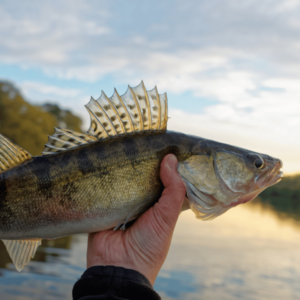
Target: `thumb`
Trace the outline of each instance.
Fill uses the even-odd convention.
[[[163,160],[161,164],[161,168],[160,175],[162,182],[165,188],[159,201],[155,206],[155,212],[158,218],[163,220],[165,224],[166,222],[171,228],[175,227],[176,222],[180,213],[181,208],[186,194],[186,189],[182,180],[177,171],[177,166],[178,162],[176,156],[169,154]]]
[[[181,189],[184,189],[184,193],[185,191],[185,187],[183,182],[177,171],[177,167],[178,163],[176,156],[172,154],[168,154],[170,155],[165,156],[163,160],[162,159],[160,175],[163,184],[165,188],[169,188],[169,187]]]

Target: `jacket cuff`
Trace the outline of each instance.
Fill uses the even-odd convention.
[[[75,284],[73,290],[73,299],[78,300],[84,297],[100,295],[108,295],[120,297],[132,300],[138,300],[142,299],[147,300],[158,300],[162,298],[154,291],[152,286],[148,279],[137,271],[121,267],[109,266],[93,266],[85,271],[79,280]]]

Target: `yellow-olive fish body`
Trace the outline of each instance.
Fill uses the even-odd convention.
[[[173,153],[182,161],[191,156],[197,143],[197,138],[174,132],[167,132],[162,134],[149,135],[139,134],[129,137],[117,137],[102,141],[98,141],[67,151],[51,155],[35,157],[19,166],[0,174],[0,238],[8,239],[52,238],[85,232],[93,232],[108,229],[124,223],[127,218],[134,219],[142,212],[151,206],[158,200],[162,191],[162,186],[159,176],[160,162],[166,154]]]
[[[165,94],[159,95],[156,89],[147,92],[142,82],[139,86],[129,89],[122,97],[116,93],[109,99],[103,92],[98,100],[91,99],[87,107],[91,117],[91,126],[87,134],[76,133],[69,130],[56,129],[55,135],[50,137],[42,156],[32,157],[25,151],[0,135],[0,237],[4,242],[18,270],[21,270],[34,254],[42,239],[50,239],[78,233],[94,232],[112,228],[125,228],[126,223],[135,219],[156,202],[159,198],[163,189],[159,176],[160,164],[164,156],[170,153],[175,154],[179,162],[178,171],[186,186],[189,205],[199,219],[212,219],[234,206],[251,200],[267,187],[279,181],[282,177],[280,160],[251,151],[201,138],[176,132],[166,131],[167,117],[167,102]]]

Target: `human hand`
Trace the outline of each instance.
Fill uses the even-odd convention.
[[[177,160],[175,156],[171,154],[163,158],[161,165],[160,177],[165,188],[159,201],[152,207],[139,217],[133,225],[124,231],[120,231],[108,230],[89,234],[88,240],[87,259],[87,267],[102,265],[102,266],[109,265],[117,266],[135,270],[142,274],[153,284],[165,260],[168,253],[174,229],[185,197],[186,191],[184,184],[177,171]]]

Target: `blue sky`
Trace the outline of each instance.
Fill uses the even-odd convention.
[[[126,90],[128,85],[137,86],[143,78],[146,88],[151,89],[156,84],[160,93],[167,92],[169,101],[169,128],[248,148],[282,158],[286,172],[300,171],[300,98],[300,2],[293,0],[268,0],[262,1],[252,0],[236,1],[232,0],[150,1],[92,1],[64,0],[47,2],[31,1],[1,0],[0,8],[0,78],[12,81],[20,88],[27,99],[34,103],[49,101],[59,103],[62,107],[71,109],[85,120],[85,129],[88,129],[88,115],[83,108],[91,96],[97,99],[103,89],[109,97],[115,86],[122,95]]]

